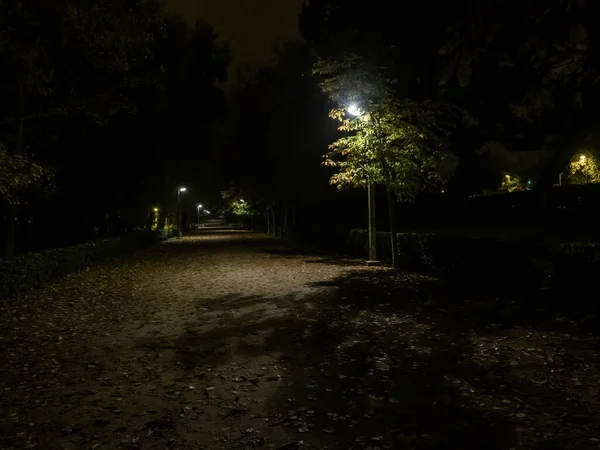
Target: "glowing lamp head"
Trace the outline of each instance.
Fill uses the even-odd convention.
[[[347,112],[352,115],[357,117],[362,116],[364,112],[354,103],[347,106]]]
[[[584,162],[585,160],[586,162],[586,156],[584,155],[580,155],[580,159],[579,157],[580,161]]]
[[[180,188],[179,189],[180,192],[184,192],[188,189],[186,187],[182,187]]]

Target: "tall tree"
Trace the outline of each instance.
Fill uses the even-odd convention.
[[[498,1],[488,0],[469,10],[465,10],[461,20],[450,29],[451,37],[440,50],[449,63],[440,76],[440,84],[448,84],[455,76],[461,86],[469,87],[475,84],[484,88],[478,91],[485,96],[501,91],[508,100],[515,115],[530,126],[528,132],[533,133],[542,128],[541,136],[556,135],[553,156],[534,190],[534,199],[539,204],[544,202],[548,191],[577,150],[584,146],[597,120],[598,96],[598,82],[600,78],[600,65],[597,57],[600,40],[596,28],[596,17],[600,16],[600,4],[583,0]],[[494,65],[494,71],[504,80],[498,85],[492,85],[487,76]]]
[[[137,208],[142,215],[156,203],[167,203],[172,183],[198,176],[198,164],[211,150],[211,127],[223,112],[225,103],[218,84],[224,80],[230,58],[227,46],[207,24],[199,24],[191,31],[179,18],[165,14],[161,0],[89,1],[62,0],[48,3],[24,0],[0,3],[0,57],[3,67],[11,67],[0,75],[0,134],[10,154],[32,161],[32,155],[52,165],[56,172],[57,195],[53,201],[76,214],[99,218],[106,213],[135,216]],[[6,234],[10,254],[16,210],[11,207]],[[164,157],[173,154],[176,149],[178,157]],[[198,136],[209,137],[201,141]]]
[[[246,82],[233,93],[235,136],[231,143],[231,156],[227,159],[231,166],[231,176],[248,196],[262,200],[262,204],[271,218],[269,223],[276,222],[276,228],[283,228],[284,235],[294,216],[294,210],[312,203],[314,212],[314,200],[324,194],[316,179],[326,180],[326,172],[320,170],[319,163],[323,148],[327,146],[327,134],[330,127],[325,118],[327,111],[326,98],[321,94],[311,78],[312,59],[308,48],[303,42],[288,42],[275,49],[273,65],[252,72]]]
[[[468,117],[465,112],[451,105],[428,101],[417,101],[395,97],[393,87],[396,80],[386,78],[385,73],[353,54],[341,61],[319,60],[315,65],[314,71],[321,79],[321,88],[339,106],[331,111],[330,116],[342,122],[340,130],[347,134],[330,145],[330,151],[326,156],[325,164],[337,168],[338,172],[332,176],[331,183],[341,187],[364,187],[370,184],[383,184],[388,193],[392,254],[392,264],[396,265],[396,239],[395,206],[396,198],[405,201],[414,201],[416,194],[447,182],[457,166],[458,158],[450,152],[449,136],[458,121]],[[348,118],[349,109],[354,109],[355,118]]]
[[[446,182],[456,166],[457,159],[451,156],[449,133],[461,117],[466,117],[463,111],[442,102],[435,82],[436,64],[435,50],[443,36],[446,9],[441,2],[433,0],[408,2],[403,5],[405,13],[400,16],[393,13],[391,4],[377,1],[369,6],[369,14],[365,16],[363,4],[336,0],[312,0],[305,2],[300,21],[302,34],[320,58],[315,68],[323,90],[337,104],[331,115],[342,121],[341,131],[350,132],[331,146],[325,162],[339,169],[331,181],[339,186],[378,183],[385,185],[388,193],[393,256],[396,252],[396,229],[394,208],[397,198],[412,201],[417,193],[438,182]],[[348,120],[342,112],[352,104],[358,105],[368,119]]]
[[[60,114],[88,114],[99,119],[129,105],[122,92],[138,81],[137,62],[148,57],[148,44],[160,26],[162,5],[157,0],[88,2],[84,3],[66,0],[58,2],[38,2],[34,0],[24,0],[19,2],[0,2],[0,63],[5,69],[0,76],[0,121],[6,128],[14,127],[14,139],[7,140],[11,152],[18,158],[25,154],[26,138],[26,123]],[[6,240],[5,253],[9,256],[13,254],[17,201],[10,202],[5,234]]]

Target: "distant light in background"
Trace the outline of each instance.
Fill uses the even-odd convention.
[[[585,155],[581,155],[579,159],[581,160],[579,161],[584,161],[586,160],[586,156]]]

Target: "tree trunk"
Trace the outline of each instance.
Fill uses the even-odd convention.
[[[284,204],[283,210],[283,214],[282,229],[281,238],[284,239],[288,236],[288,204],[287,199]]]
[[[376,198],[376,189],[375,184],[369,182],[367,191],[368,195],[368,247],[369,261],[375,262],[377,259],[376,216],[376,204],[375,206]]]
[[[269,207],[268,206],[266,211],[267,221],[267,234],[270,235],[271,233],[271,211],[270,213],[271,208]]]
[[[271,208],[272,220],[272,234],[275,238],[276,237],[277,229],[277,225],[276,216],[274,208]]]
[[[14,198],[9,202],[5,234],[5,257],[10,258],[14,256],[15,252],[15,246],[16,230],[19,212],[18,207],[19,202],[18,193],[16,193]],[[17,100],[17,124],[15,146],[15,155],[24,155],[24,125],[25,95],[23,84],[20,84]]]
[[[387,196],[388,198],[388,207],[390,226],[391,244],[391,248],[392,268],[398,268],[397,253],[397,225],[395,213],[395,209],[396,199],[394,194],[388,186]]]

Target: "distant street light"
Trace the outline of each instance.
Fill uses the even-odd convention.
[[[580,155],[580,161],[585,162],[586,160],[586,156],[584,155]]]
[[[368,184],[368,228],[369,250],[369,259],[368,263],[375,264],[377,260],[376,243],[376,224],[375,185],[369,180],[367,180]],[[347,112],[353,116],[360,117],[364,115],[364,111],[355,104],[351,104],[347,106]]]
[[[244,199],[240,199],[241,204],[242,203],[245,203],[245,200]]]
[[[155,213],[159,211],[159,209],[155,207],[154,209],[153,207],[153,210]]]
[[[177,225],[178,231],[177,236],[178,240],[182,236],[181,225],[181,193],[186,191],[187,189],[186,187],[182,187],[178,189],[177,194],[178,192],[177,213],[177,219],[178,223]]]
[[[202,208],[202,204],[199,204],[197,205],[198,209],[198,224],[200,224],[200,211]]]

